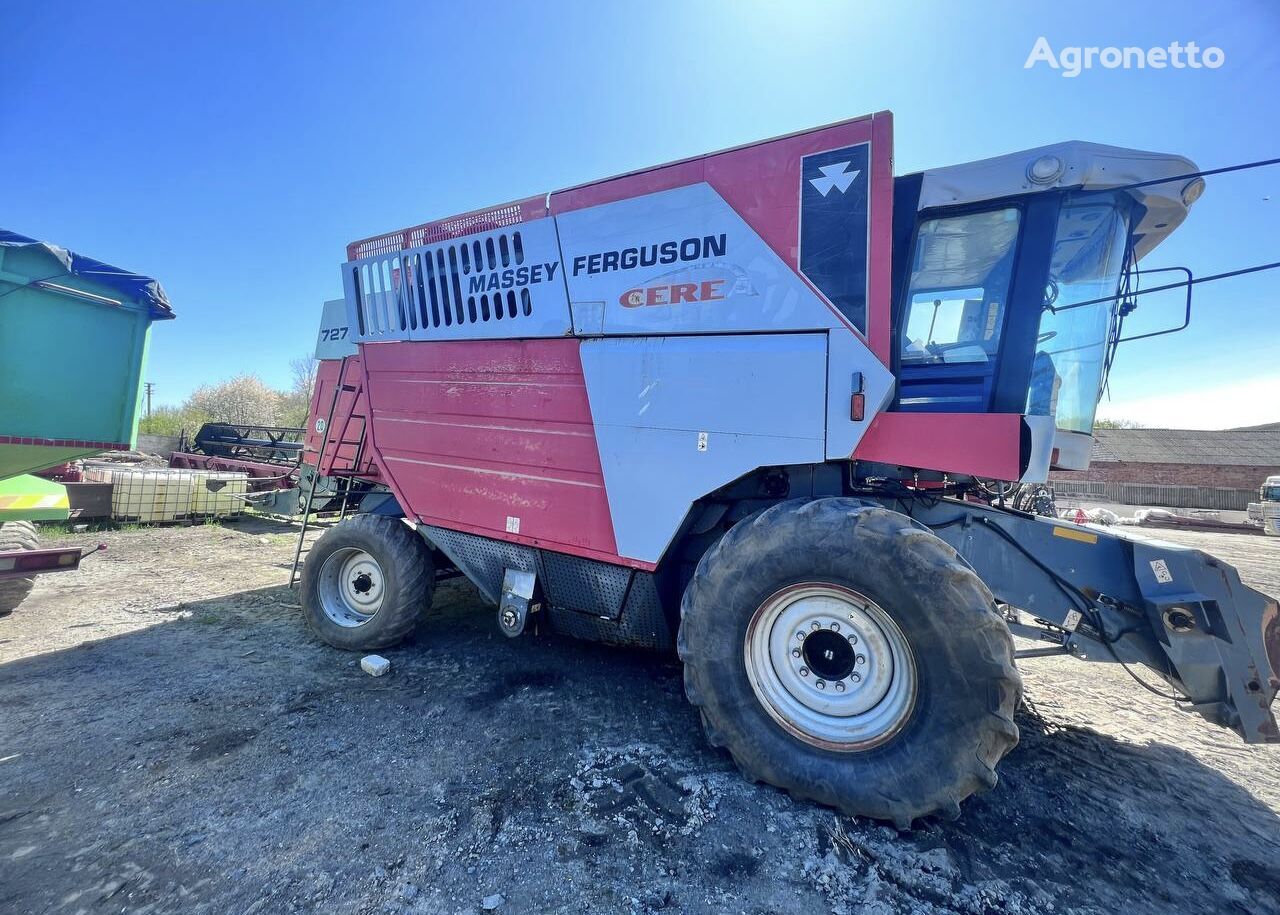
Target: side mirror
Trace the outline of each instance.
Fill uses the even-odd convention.
[[[1181,281],[1147,289],[1140,289],[1121,297],[1119,313],[1121,322],[1129,314],[1136,309],[1137,305],[1134,299],[1139,295],[1186,286],[1185,308],[1182,323],[1178,326],[1127,337],[1118,337],[1116,344],[1178,332],[1188,327],[1191,319],[1192,301],[1194,278],[1191,270],[1185,267],[1169,267],[1134,271],[1134,276],[1140,278],[1145,275],[1175,272],[1183,274],[1185,278]]]

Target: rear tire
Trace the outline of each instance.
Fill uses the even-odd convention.
[[[300,605],[309,628],[323,641],[336,648],[357,651],[377,650],[400,642],[412,632],[421,615],[429,609],[434,587],[434,567],[431,553],[423,539],[399,518],[361,513],[326,531],[309,552],[302,572]]]
[[[11,521],[0,524],[0,552],[36,550],[39,546],[38,534],[34,523],[27,521]],[[34,586],[35,578],[31,577],[13,578],[0,580],[0,616],[7,616],[28,596]]]
[[[1013,715],[1022,691],[1010,634],[983,582],[948,545],[904,515],[848,498],[782,503],[736,525],[701,560],[682,601],[679,646],[688,698],[699,708],[709,742],[727,749],[746,776],[848,813],[892,821],[903,830],[925,815],[958,816],[961,801],[996,784],[995,765],[1018,741]]]

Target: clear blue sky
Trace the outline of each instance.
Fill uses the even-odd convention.
[[[283,387],[290,359],[311,349],[322,300],[340,295],[339,267],[349,240],[627,170],[882,109],[895,113],[897,172],[955,163],[1072,138],[1181,153],[1208,167],[1280,155],[1280,5],[1265,0],[1231,3],[787,3],[708,2],[461,4],[410,2],[6,2],[0,8],[0,225],[160,278],[180,317],[155,329],[148,373],[160,402],[179,402],[199,383],[250,370]],[[1212,426],[1280,420],[1280,303],[1278,272],[1201,288],[1192,330],[1122,350],[1105,412],[1156,425]],[[1188,265],[1201,274],[1280,258],[1280,167],[1213,180],[1187,224],[1148,263]],[[1224,49],[1221,69],[1093,70],[1074,78],[1022,66],[1038,36],[1054,46],[1150,46],[1191,41]]]

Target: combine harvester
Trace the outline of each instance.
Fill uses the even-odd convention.
[[[1132,540],[1005,507],[1008,487],[1044,482],[1051,468],[1083,469],[1089,457],[1095,406],[1133,298],[1138,262],[1180,225],[1205,184],[1187,158],[1075,142],[894,178],[891,114],[883,113],[514,202],[351,244],[343,271],[346,307],[327,310],[317,355],[323,360],[308,429],[307,458],[325,479],[357,479],[372,487],[356,514],[326,532],[310,550],[300,574],[303,614],[320,639],[347,650],[377,649],[401,641],[430,607],[436,574],[459,569],[497,609],[498,627],[515,637],[534,621],[576,637],[680,652],[687,692],[713,744],[727,749],[747,776],[853,813],[906,826],[930,813],[955,817],[966,797],[996,784],[996,764],[1018,742],[1019,658],[1053,653],[1121,662],[1139,683],[1256,743],[1280,741],[1270,706],[1280,684],[1280,622],[1275,601],[1242,585],[1232,567],[1192,549]],[[1042,640],[1041,647],[1016,652],[1011,633]]]
[[[152,322],[174,317],[165,294],[156,281],[9,231],[0,230],[0,615],[8,615],[30,593],[36,574],[77,569],[83,554],[79,548],[40,549],[35,522],[66,520],[70,514],[65,486],[34,476],[33,472],[106,451],[131,449],[136,441],[142,374]]]

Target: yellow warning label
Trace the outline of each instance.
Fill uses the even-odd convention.
[[[1094,544],[1098,543],[1098,534],[1076,528],[1061,526],[1054,526],[1053,533],[1056,536],[1083,543]]]
[[[34,495],[12,495],[0,496],[0,509],[15,510],[50,509],[64,509],[69,507],[66,493],[53,495],[44,494]]]

